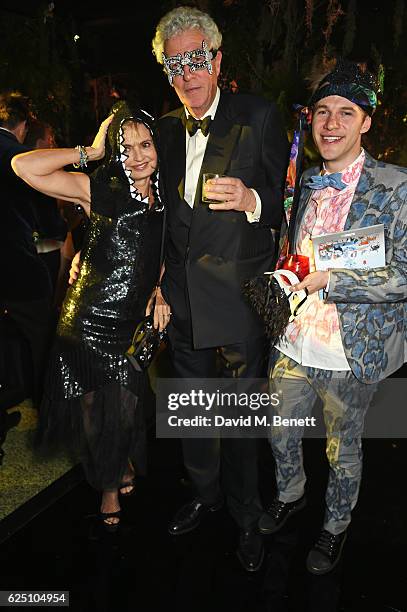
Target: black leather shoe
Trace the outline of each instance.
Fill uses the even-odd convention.
[[[264,556],[264,549],[262,537],[260,534],[252,530],[241,531],[239,539],[239,545],[236,553],[239,560],[245,570],[249,572],[255,572],[259,570],[263,562]]]
[[[170,525],[168,530],[171,535],[179,535],[187,533],[198,527],[202,520],[208,513],[218,511],[223,505],[223,500],[221,500],[216,504],[212,506],[205,505],[199,500],[195,499],[179,509]]]
[[[309,553],[306,562],[307,569],[312,573],[318,575],[322,575],[329,572],[338,564],[346,538],[346,531],[338,535],[334,535],[323,529],[321,532],[317,541]]]
[[[290,516],[304,508],[306,504],[306,499],[304,494],[301,498],[293,502],[287,503],[281,501],[276,498],[273,501],[270,508],[260,517],[258,525],[260,533],[265,534],[271,534],[276,532],[283,526]]]

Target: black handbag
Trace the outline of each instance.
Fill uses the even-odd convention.
[[[163,340],[165,339],[167,334],[166,330],[160,331],[154,327],[154,311],[155,301],[154,299],[150,314],[144,317],[137,326],[133,336],[131,344],[125,353],[125,355],[136,371],[141,372],[147,369],[150,365],[157,353]],[[164,208],[161,242],[159,273],[161,272],[164,256],[164,248],[166,221],[166,209]],[[157,287],[160,285],[158,281]]]
[[[154,328],[153,313],[143,319],[138,325],[134,333],[131,345],[125,353],[128,359],[135,369],[140,372],[148,368],[156,355],[160,346],[166,335],[166,330],[160,331]],[[152,311],[155,309],[153,304]]]

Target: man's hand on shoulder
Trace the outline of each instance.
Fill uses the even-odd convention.
[[[71,267],[69,273],[69,278],[68,282],[71,286],[77,279],[80,271],[81,264],[80,263],[80,259],[81,251],[77,252],[71,263]]]
[[[252,190],[244,185],[240,178],[223,177],[222,178],[212,179],[207,183],[206,194],[208,198],[215,200],[219,200],[219,204],[209,204],[210,210],[234,210],[244,212],[254,212],[256,205],[256,199]]]

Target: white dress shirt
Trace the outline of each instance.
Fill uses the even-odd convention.
[[[184,191],[184,198],[191,208],[193,208],[199,176],[209,136],[205,137],[200,129],[191,137],[186,129],[186,161]],[[256,209],[252,212],[246,212],[247,219],[250,223],[256,222],[260,219],[261,211],[261,199],[256,191],[252,189],[256,199]],[[213,121],[217,110],[220,97],[220,90],[218,87],[212,104],[208,110],[201,119],[210,116]],[[185,107],[186,118],[190,116],[189,110]]]

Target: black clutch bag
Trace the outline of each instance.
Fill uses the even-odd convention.
[[[159,350],[161,343],[166,336],[166,330],[160,331],[154,328],[153,319],[153,313],[143,319],[138,325],[134,333],[132,341],[130,346],[127,350],[125,354],[132,365],[137,371],[142,372],[148,368]]]

